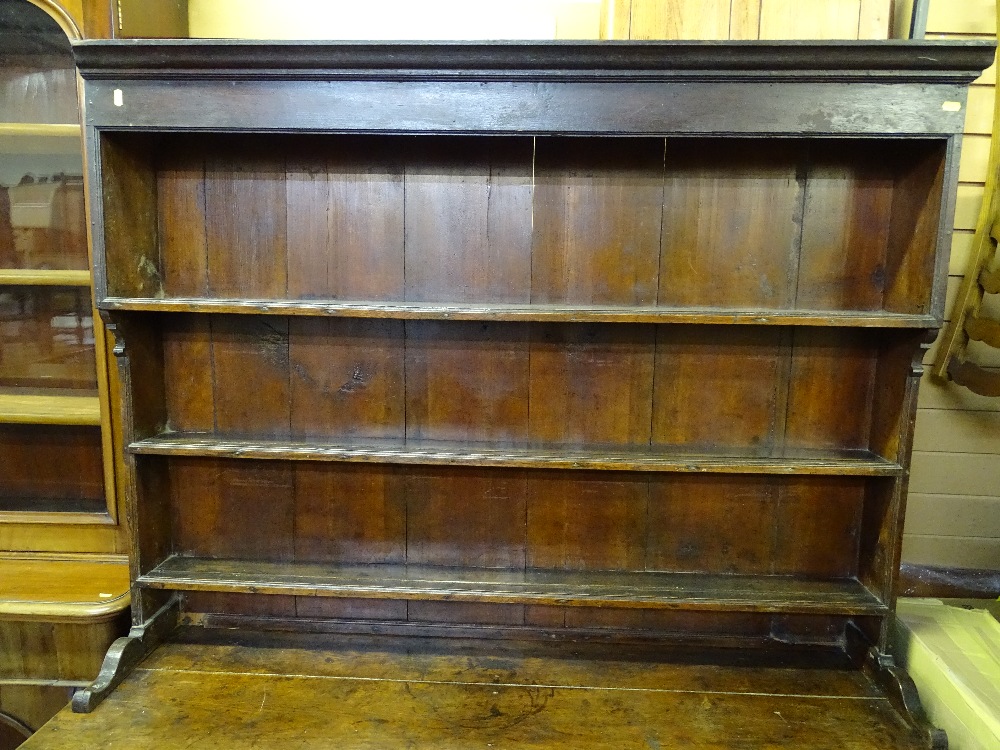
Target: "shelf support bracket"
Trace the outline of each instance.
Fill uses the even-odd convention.
[[[111,646],[105,658],[98,676],[91,685],[76,692],[72,700],[72,709],[74,713],[89,713],[109,695],[154,648],[177,626],[179,603],[177,597],[173,597],[142,625],[134,625],[127,636],[117,639]]]
[[[925,748],[929,750],[948,750],[948,740],[945,732],[931,724],[923,708],[916,685],[905,669],[896,664],[894,657],[890,654],[880,651],[878,647],[872,644],[861,630],[852,623],[848,625],[846,633],[848,653],[858,654],[862,652],[862,668],[865,674],[883,690],[893,707],[923,740]]]

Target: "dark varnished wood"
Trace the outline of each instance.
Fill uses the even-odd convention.
[[[93,217],[97,300],[124,334],[130,520],[135,526],[137,623],[174,594],[190,622],[206,627],[514,639],[698,643],[706,659],[725,646],[798,653],[851,642],[850,655],[874,648],[864,698],[891,712],[868,723],[884,746],[933,746],[901,679],[881,660],[893,603],[921,346],[940,316],[943,232],[951,211],[964,88],[987,60],[989,44],[258,44],[194,42],[85,43],[78,47],[86,95],[87,140],[95,172]],[[470,690],[456,687],[454,722],[468,728]],[[356,722],[375,715],[376,702],[346,712]]]
[[[707,472],[750,474],[808,474],[874,476],[896,476],[902,467],[867,451],[791,450],[762,455],[736,450],[722,450],[715,453],[674,451],[662,447],[624,451],[614,447],[587,449],[564,448],[475,445],[429,441],[381,441],[361,440],[338,443],[214,439],[192,434],[184,435],[166,434],[130,443],[129,451],[139,455],[206,456],[232,458],[440,465],[505,466],[513,468],[607,469],[624,471]]]
[[[207,298],[185,298],[155,299],[108,297],[102,303],[109,310],[299,316],[317,316],[408,319],[615,323],[662,323],[744,325],[789,325],[831,327],[926,328],[936,322],[930,315],[798,310],[794,311],[722,308],[567,305],[458,304],[357,301],[273,300],[215,300]]]
[[[833,654],[810,663],[774,664],[741,652],[722,662],[699,666],[696,653],[591,648],[513,644],[509,647],[429,639],[289,639],[234,640],[232,636],[219,642],[184,641],[159,649],[97,713],[88,718],[62,713],[25,747],[60,749],[98,743],[112,749],[162,747],[169,726],[169,741],[190,742],[213,730],[219,748],[244,747],[267,731],[269,744],[293,744],[308,750],[331,745],[351,749],[383,744],[430,748],[471,743],[522,746],[569,743],[602,748],[646,748],[654,742],[664,747],[717,748],[722,737],[739,737],[752,750],[771,746],[775,739],[797,747],[849,747],[859,750],[925,748],[920,736],[902,722],[889,701]],[[330,714],[331,703],[342,710]]]
[[[113,278],[106,305],[131,309],[412,318],[643,322],[712,322],[773,323],[821,324],[823,309],[831,314],[823,325],[926,326],[933,305],[927,277],[934,233],[927,231],[939,218],[943,143],[814,140],[760,145],[742,138],[643,139],[350,136],[330,137],[242,136],[234,141],[191,134],[148,141],[159,158],[133,165],[149,174],[131,187],[141,196],[156,187],[162,260],[140,248],[150,240],[132,227],[108,226],[112,253],[132,255],[138,270],[122,289]],[[134,138],[123,140],[107,153],[137,158]],[[137,197],[108,193],[113,205],[134,212]],[[240,166],[232,157],[242,148],[255,154],[253,163]],[[232,190],[239,191],[239,210],[230,217],[225,210]]]
[[[288,564],[173,556],[138,580],[143,586],[176,590],[268,593],[280,595],[350,597],[446,601],[533,603],[578,606],[699,609],[756,612],[833,612],[839,614],[873,615],[886,610],[862,585],[850,580],[806,580],[788,577],[755,577],[652,573],[625,575],[618,573],[549,571],[519,571],[418,566],[337,566],[308,563]]]

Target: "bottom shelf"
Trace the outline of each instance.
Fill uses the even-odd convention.
[[[868,750],[914,750],[931,746],[896,710],[876,682],[832,653],[790,663],[747,662],[738,654],[702,662],[693,654],[666,653],[658,649],[628,651],[547,644],[481,644],[429,639],[274,636],[237,631],[188,629],[152,653],[93,713],[82,715],[64,710],[23,746],[23,750],[65,750],[96,746],[110,750],[160,750],[165,747],[274,748],[360,750],[364,748],[410,748],[414,750],[453,748],[597,748],[607,750],[666,748],[762,750],[775,747]]]
[[[401,599],[571,606],[783,613],[817,613],[843,615],[880,615],[889,609],[857,580],[818,580],[779,576],[710,575],[690,573],[529,570],[523,571],[395,565],[364,565],[350,566],[316,563],[281,563],[199,558],[174,555],[138,579],[145,587],[170,590],[380,599]]]

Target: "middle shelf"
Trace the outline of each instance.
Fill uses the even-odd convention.
[[[737,448],[695,452],[674,446],[644,446],[625,449],[621,447],[502,446],[403,439],[361,440],[338,442],[219,439],[204,435],[166,433],[154,437],[135,441],[128,447],[132,453],[143,455],[289,460],[432,465],[501,466],[513,468],[590,469],[630,471],[697,472],[753,474],[812,474],[834,476],[899,476],[902,472],[901,466],[866,450],[781,449],[764,455]]]
[[[128,353],[131,341],[143,342],[130,357],[133,370],[153,389],[140,407],[144,416],[130,448],[144,454],[479,466],[891,476],[901,474],[895,427],[902,415],[895,400],[911,377],[912,357],[924,331],[899,330],[888,333],[848,327],[726,326],[446,321],[138,313],[115,314]]]

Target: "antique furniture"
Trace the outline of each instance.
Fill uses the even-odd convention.
[[[89,717],[61,714],[31,745],[54,748],[102,736],[110,747],[158,747],[166,726],[178,747],[200,738],[236,747],[261,734],[293,746],[444,746],[458,738],[500,746],[715,746],[729,737],[753,748],[781,737],[795,747],[941,747],[942,736],[922,723],[912,686],[884,652],[892,612],[920,358],[942,315],[945,265],[966,86],[993,58],[986,43],[686,43],[336,44],[167,41],[79,43],[75,49],[83,78],[97,303],[114,333],[122,380],[135,627],[111,652],[100,679],[73,703],[88,712],[151,650],[154,655]]]
[[[69,701],[71,689],[88,684],[97,674],[105,651],[127,628],[129,584],[123,534],[118,524],[107,362],[102,326],[94,324],[83,178],[83,153],[76,73],[69,40],[78,34],[71,20],[56,3],[0,0],[0,748],[12,747]]]

